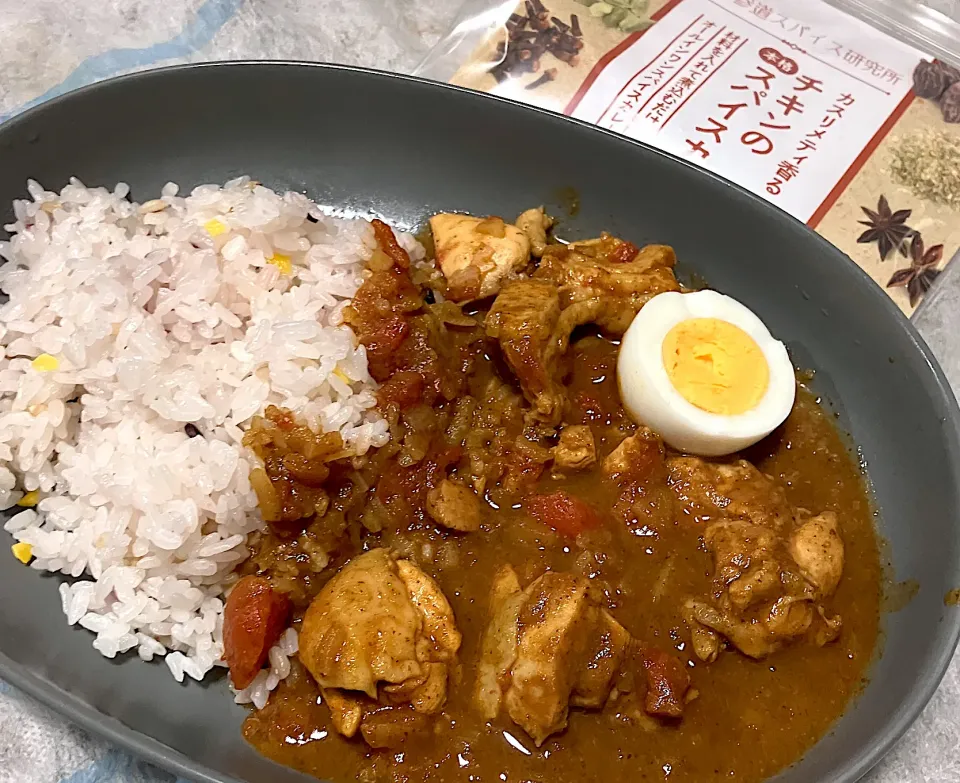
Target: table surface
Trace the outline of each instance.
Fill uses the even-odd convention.
[[[459,0],[231,0],[73,0],[0,0],[0,120],[77,86],[125,72],[172,63],[228,59],[295,59],[349,63],[408,73],[444,33],[458,12]],[[0,783],[173,783],[175,778],[91,736],[0,681]],[[932,702],[894,751],[864,779],[872,783],[960,783],[960,658],[955,658]],[[960,343],[954,337],[960,327],[960,266],[953,264],[942,276],[913,320],[939,359],[955,390],[960,390]],[[928,4],[960,20],[960,0],[928,0]]]

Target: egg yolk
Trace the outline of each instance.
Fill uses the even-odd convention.
[[[769,382],[769,367],[761,349],[754,339],[740,328],[728,322],[712,318],[695,318],[680,322],[667,333],[662,345],[662,358],[669,380],[684,399],[702,410],[719,415],[738,415],[750,410],[758,404],[766,392]]]

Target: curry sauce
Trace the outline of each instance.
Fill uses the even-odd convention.
[[[651,487],[648,514],[627,520],[616,513],[619,492],[601,477],[599,466],[566,476],[544,471],[527,491],[568,490],[596,510],[604,523],[594,539],[578,536],[576,543],[532,519],[520,500],[485,492],[480,531],[454,535],[422,520],[406,529],[380,530],[357,548],[385,544],[408,554],[435,580],[449,601],[464,639],[445,706],[427,734],[411,736],[400,749],[372,750],[359,737],[344,739],[330,724],[329,712],[313,679],[297,664],[263,709],[248,716],[243,734],[259,751],[281,763],[333,781],[549,781],[555,783],[620,780],[760,781],[795,761],[830,728],[862,686],[877,643],[881,576],[872,512],[864,480],[830,418],[802,387],[792,414],[781,428],[743,455],[783,488],[791,505],[814,512],[835,511],[846,552],[842,581],[828,602],[830,611],[842,617],[842,631],[832,643],[787,645],[762,660],[753,660],[730,648],[709,664],[694,656],[682,609],[685,598],[712,592],[713,564],[704,542],[704,521],[677,511],[676,504],[657,502],[657,487]],[[548,570],[580,573],[601,588],[610,613],[638,640],[670,650],[687,668],[692,684],[682,719],[665,721],[623,712],[614,699],[601,710],[571,709],[568,728],[538,747],[507,717],[485,722],[471,702],[482,634],[489,619],[490,586],[502,564],[510,563],[525,584]],[[621,409],[616,383],[616,342],[591,333],[573,342],[566,385],[579,420],[591,427],[600,455],[608,454],[632,426]],[[501,372],[494,352],[474,353],[470,370],[477,385]],[[387,463],[379,471],[399,470]],[[269,564],[261,551],[259,565]]]
[[[373,221],[378,247],[345,319],[365,347],[391,442],[358,458],[275,407],[256,419],[244,440],[264,465],[250,474],[270,529],[253,541],[243,584],[226,601],[226,655],[234,681],[246,682],[265,662],[271,639],[264,617],[279,628],[291,614],[300,639],[300,658],[263,709],[248,716],[243,735],[262,753],[284,764],[331,780],[598,783],[614,780],[761,781],[800,758],[835,722],[861,687],[877,645],[881,578],[878,548],[864,479],[829,417],[802,384],[788,420],[746,453],[711,459],[673,452],[656,432],[626,416],[617,386],[618,341],[651,297],[679,290],[672,247],[639,247],[610,236],[561,246],[548,240],[549,218],[535,208],[508,227],[501,219],[446,215],[431,219],[438,263],[416,268],[385,223]]]

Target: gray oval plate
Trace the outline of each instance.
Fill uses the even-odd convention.
[[[512,215],[535,203],[556,204],[560,188],[577,188],[583,209],[563,226],[568,235],[588,236],[607,229],[637,243],[660,242],[675,246],[683,271],[695,271],[717,289],[743,300],[787,343],[798,365],[816,368],[816,387],[831,402],[861,451],[875,489],[881,533],[888,539],[896,578],[918,580],[920,593],[905,609],[887,618],[883,655],[873,669],[871,683],[833,730],[795,766],[775,778],[782,783],[855,781],[885,753],[926,705],[950,660],[960,629],[960,613],[943,605],[945,592],[960,585],[960,446],[957,404],[928,349],[886,295],[840,252],[802,225],[738,187],[643,145],[551,114],[461,90],[393,75],[336,67],[264,62],[182,67],[133,75],[71,93],[0,126],[0,215],[10,223],[10,202],[24,194],[28,176],[57,189],[73,174],[90,186],[129,182],[134,199],[152,198],[169,179],[186,188],[247,173],[275,188],[300,190],[323,202],[413,227],[432,212],[446,210]],[[0,675],[82,725],[194,781],[278,782],[305,778],[268,762],[246,746],[239,731],[245,711],[234,705],[222,679],[178,686],[162,664],[145,665],[134,657],[110,662],[93,650],[88,632],[67,628],[60,610],[56,577],[38,575],[0,552]],[[0,532],[4,550],[11,539]]]

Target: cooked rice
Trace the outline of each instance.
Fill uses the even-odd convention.
[[[267,702],[270,692],[276,688],[280,681],[286,678],[290,672],[290,659],[298,650],[298,633],[292,628],[288,628],[274,646],[270,649],[268,657],[269,667],[260,671],[248,687],[239,691],[234,690],[235,702],[240,704],[251,703],[258,709],[262,709]],[[173,652],[171,656],[179,654]]]
[[[170,182],[158,198],[139,204],[127,200],[128,187],[88,188],[75,179],[58,194],[29,182],[30,201],[15,201],[11,241],[0,243],[0,287],[10,298],[0,311],[0,509],[31,501],[23,494],[39,489],[40,503],[11,516],[4,528],[33,549],[30,567],[80,578],[59,588],[67,621],[94,632],[93,646],[108,658],[134,648],[144,661],[163,654],[174,677],[200,679],[221,659],[223,595],[246,553],[246,535],[262,526],[248,479],[251,456],[240,444],[249,419],[271,403],[292,409],[316,430],[338,431],[357,454],[388,440],[387,424],[375,411],[374,383],[368,374],[365,353],[342,322],[342,311],[361,282],[362,265],[376,244],[367,221],[331,218],[302,194],[278,194],[243,177],[222,186],[202,185],[184,199]],[[259,705],[296,644],[295,633],[271,653],[271,666],[245,694]],[[412,236],[399,235],[416,259],[424,253]]]

